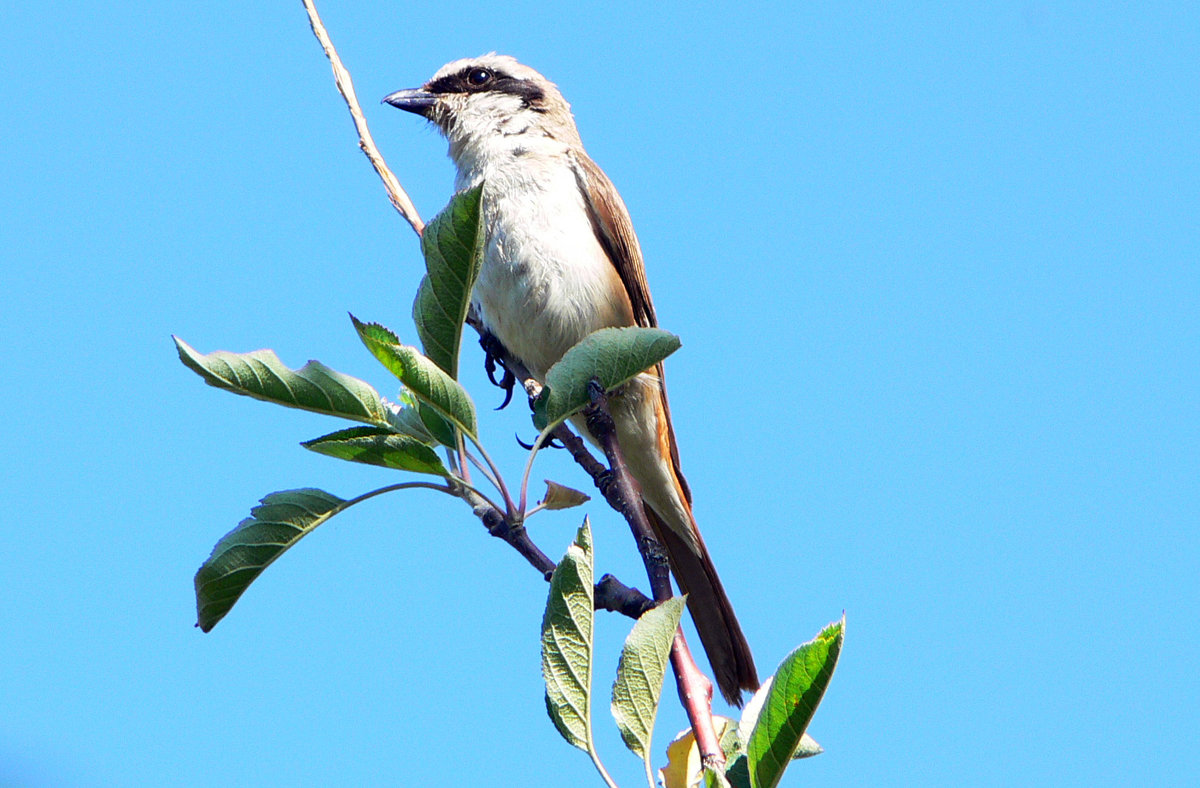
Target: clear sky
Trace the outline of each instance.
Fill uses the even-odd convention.
[[[623,193],[641,237],[660,321],[684,341],[668,365],[674,417],[699,520],[763,671],[846,611],[843,661],[810,730],[827,753],[795,766],[785,785],[1197,785],[1200,570],[1200,11],[1195,3],[825,4],[580,4],[324,2],[318,6],[354,78],[379,145],[427,218],[449,198],[453,173],[442,140],[419,119],[377,103],[389,91],[419,85],[447,60],[493,50],[513,54],[556,81],[573,104],[586,146]],[[179,364],[168,336],[175,332],[202,351],[272,348],[292,367],[314,357],[394,394],[396,384],[357,341],[346,311],[412,336],[410,306],[421,269],[416,245],[367,165],[300,3],[68,3],[51,0],[0,8],[5,55],[0,65],[0,356],[4,363],[0,549],[0,786],[596,785],[587,757],[560,741],[543,708],[537,645],[545,584],[456,502],[427,493],[378,497],[324,526],[271,568],[211,635],[193,629],[192,574],[217,540],[271,491],[315,485],[346,498],[394,480],[392,474],[307,453],[297,445],[342,423],[217,392]],[[599,568],[636,583],[639,565],[623,522],[591,504]],[[520,406],[484,417],[488,443],[515,476],[532,429]],[[639,785],[639,762],[623,750],[600,701],[601,752],[622,785]],[[531,530],[548,554],[560,556],[580,519],[576,511],[537,516]],[[599,691],[604,697],[627,621],[601,617]],[[498,403],[472,345],[463,364],[483,411]],[[550,456],[534,475],[585,487],[579,472]],[[685,722],[670,696],[656,734],[658,751]]]

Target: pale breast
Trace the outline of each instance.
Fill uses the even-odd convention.
[[[539,378],[572,346],[599,327],[633,325],[633,312],[622,281],[596,238],[573,172],[566,166],[538,166],[503,172],[491,171],[486,179],[483,208],[486,242],[483,266],[474,291],[474,298],[488,329]]]

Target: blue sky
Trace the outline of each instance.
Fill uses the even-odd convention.
[[[562,9],[517,1],[478,8],[327,1],[318,6],[354,78],[379,145],[427,219],[449,198],[453,175],[440,138],[416,118],[376,103],[387,92],[420,84],[446,60],[493,50],[514,54],[556,81],[573,104],[586,146],[622,191],[640,235],[661,323],[684,340],[668,367],[676,425],[701,524],[763,672],[845,610],[848,634],[841,666],[810,730],[827,753],[795,766],[785,785],[1196,785],[1200,434],[1200,14],[1194,4],[931,4],[918,6],[746,4],[725,12],[690,4],[611,3]],[[0,785],[592,785],[588,759],[559,740],[543,710],[536,643],[545,584],[454,502],[423,493],[379,497],[331,521],[273,566],[211,635],[193,629],[192,575],[217,539],[271,491],[313,485],[347,497],[393,481],[391,474],[307,453],[296,445],[340,424],[209,389],[175,359],[170,333],[205,351],[273,348],[292,367],[313,357],[393,393],[394,384],[355,339],[346,311],[412,336],[409,309],[421,269],[414,237],[389,206],[364,157],[299,3],[114,4],[49,2],[1,9],[0,282],[4,386],[0,618]],[[624,524],[592,504],[599,568],[635,582],[640,569]],[[484,422],[489,445],[516,476],[532,427],[517,406]],[[640,764],[623,750],[600,705],[601,754],[622,785],[638,785]],[[570,512],[535,517],[532,533],[548,554],[561,555],[579,520]],[[605,693],[627,623],[600,618],[598,688]],[[499,403],[471,346],[463,365],[482,408]],[[561,457],[546,457],[534,476],[585,485]],[[659,750],[685,722],[671,700],[656,731]]]

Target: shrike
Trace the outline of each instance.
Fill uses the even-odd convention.
[[[640,249],[626,206],[607,176],[586,154],[568,104],[554,84],[510,57],[492,54],[447,63],[421,88],[394,92],[383,101],[431,120],[449,140],[449,154],[457,169],[456,189],[484,184],[481,213],[485,234],[483,266],[473,292],[473,302],[485,328],[540,381],[566,351],[593,331],[607,327],[657,325]],[[618,441],[640,490],[648,517],[665,549],[680,589],[688,594],[688,605],[722,693],[729,702],[741,705],[741,691],[759,687],[752,655],[692,515],[691,494],[681,472],[661,365],[637,378],[610,401]]]

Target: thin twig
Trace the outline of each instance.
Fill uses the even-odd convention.
[[[529,455],[522,475],[519,500],[519,509],[524,512],[527,504],[527,490],[534,459],[541,448],[549,436],[546,432],[540,432],[529,450]]]
[[[419,236],[423,233],[424,225],[416,208],[396,177],[387,166],[370,133],[364,116],[356,96],[350,74],[343,65],[311,0],[303,0],[313,31],[331,64],[337,88],[343,97],[353,119],[359,138],[359,146],[369,160],[381,179],[391,203]]]
[[[449,486],[426,482],[404,482],[390,485],[367,492],[344,502],[343,509],[389,492],[404,489],[430,489],[445,493],[454,494],[453,489]]]
[[[446,453],[453,471],[460,474],[464,481],[471,483],[469,463],[465,462],[460,463],[458,459],[466,456],[465,445],[465,440],[461,431],[456,431],[456,447],[453,451],[447,446]]]
[[[518,510],[508,490],[501,473],[480,441],[474,438],[469,438],[479,452],[481,459],[491,471],[490,478],[497,487],[505,503],[506,509],[506,517],[511,518],[523,518],[523,501],[522,508]]]
[[[499,491],[500,485],[484,463],[464,448],[460,448],[461,454],[469,461],[463,464],[464,471],[470,465],[474,465],[486,479]]]

